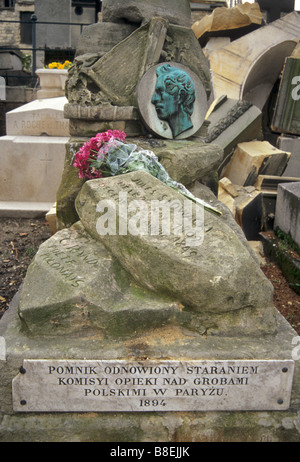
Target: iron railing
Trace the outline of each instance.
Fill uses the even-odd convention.
[[[31,46],[26,47],[22,47],[15,45],[16,46],[10,45],[4,46],[0,46],[0,49],[10,51],[17,49],[21,51],[30,51],[32,54],[32,61],[31,72],[34,76],[37,68],[37,61],[36,57],[38,51],[46,51],[52,48],[50,47],[37,47],[37,36],[36,31],[37,25],[43,24],[47,25],[75,26],[80,27],[80,34],[82,33],[83,27],[90,25],[92,23],[84,23],[64,22],[42,21],[38,21],[37,17],[34,13],[31,17],[30,21],[12,20],[4,20],[0,19],[0,23],[10,23],[27,24],[31,24],[32,38],[32,42]]]

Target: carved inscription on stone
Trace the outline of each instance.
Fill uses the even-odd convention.
[[[70,283],[73,287],[78,287],[82,284],[86,284],[86,280],[78,274],[78,263],[82,265],[82,267],[92,267],[97,268],[98,263],[98,259],[86,252],[82,245],[78,244],[69,245],[67,239],[61,239],[58,246],[57,242],[49,246],[46,250],[41,252],[41,259],[61,276],[63,280]]]
[[[23,360],[23,366],[12,384],[14,411],[19,412],[105,412],[170,411],[281,410],[288,409],[293,378],[294,362],[290,360],[258,360],[198,361],[137,361],[113,360]]]

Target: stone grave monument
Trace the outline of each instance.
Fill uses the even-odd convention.
[[[0,185],[0,216],[19,216],[27,217],[44,215],[51,207],[56,199],[57,188],[59,187],[64,166],[65,146],[69,139],[69,122],[64,116],[64,106],[67,101],[65,97],[37,99],[7,113],[6,118],[6,135],[0,138],[1,162]]]
[[[68,144],[62,183],[57,196],[60,229],[41,246],[29,268],[22,287],[0,322],[0,441],[160,442],[243,441],[299,441],[299,351],[297,334],[272,305],[273,288],[260,269],[259,262],[227,207],[219,202],[205,182],[223,161],[223,150],[217,145],[205,142],[205,111],[211,94],[208,67],[200,47],[190,31],[188,1],[167,0],[162,11],[157,1],[105,1],[103,5],[103,22],[91,27],[101,30],[124,19],[132,26],[127,36],[110,49],[89,52],[83,45],[69,73],[65,114],[70,120],[71,138]],[[92,179],[78,178],[78,169],[74,167],[91,136],[105,131],[98,154],[105,152],[105,166],[111,168],[108,176],[96,177],[97,169],[88,170]],[[126,140],[111,134],[126,132]],[[131,50],[130,68],[125,67]]]

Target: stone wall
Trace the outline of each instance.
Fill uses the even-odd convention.
[[[20,43],[20,25],[17,23],[0,23],[0,42],[2,46],[9,45],[14,46],[18,46]],[[11,9],[0,9],[0,20],[6,20],[19,21],[20,17],[18,12]]]

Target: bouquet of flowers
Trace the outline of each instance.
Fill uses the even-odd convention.
[[[49,69],[69,69],[73,63],[67,60],[63,63],[57,62],[53,62],[44,67],[46,68]]]
[[[105,164],[108,159],[108,153],[114,145],[117,140],[124,141],[126,137],[126,133],[116,130],[108,130],[107,132],[99,133],[94,137],[90,138],[79,150],[75,155],[75,161],[73,166],[79,169],[78,178],[95,179],[105,176],[110,176],[110,173]]]
[[[189,198],[203,206],[205,209],[221,215],[219,211],[210,205],[192,195],[189,190],[179,183],[171,179],[164,167],[159,163],[158,159],[152,151],[141,149],[134,144],[129,144],[125,143],[126,134],[117,130],[108,130],[107,132],[99,133],[84,144],[75,155],[75,159],[73,166],[79,169],[79,178],[94,179],[122,174],[138,170],[145,171]]]

